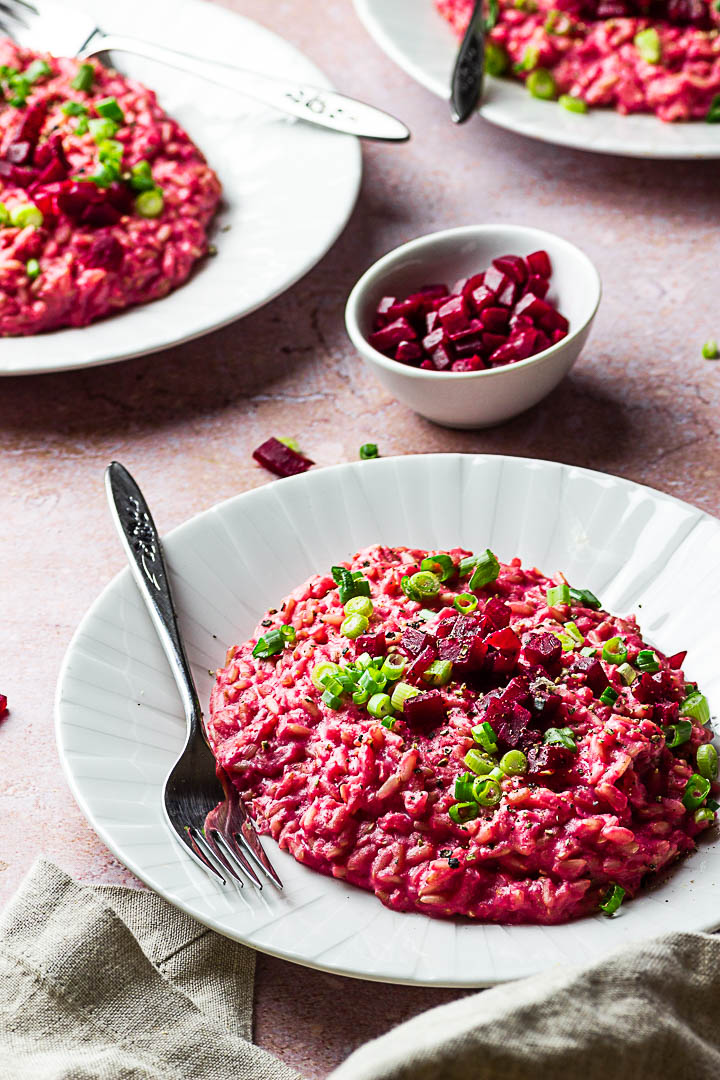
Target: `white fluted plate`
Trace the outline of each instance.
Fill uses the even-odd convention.
[[[586,114],[570,113],[555,102],[542,101],[531,96],[519,81],[487,77],[480,115],[493,124],[541,141],[604,154],[661,159],[711,159],[720,157],[720,128],[703,122],[666,123],[651,115],[636,114],[625,116],[611,109],[592,109]],[[439,97],[449,99],[451,77],[459,42],[449,24],[437,11],[432,0],[354,0],[356,11],[367,30],[387,55],[414,79]]]
[[[218,253],[200,262],[186,284],[160,300],[131,308],[85,327],[63,329],[31,337],[2,339],[0,375],[35,374],[96,366],[168,348],[210,332],[249,314],[288,289],[320,260],[341,233],[355,204],[362,171],[359,140],[304,123],[225,89],[157,63],[119,52],[112,59],[120,71],[156,90],[160,104],[183,125],[220,177],[225,195],[210,235]],[[327,88],[330,82],[314,64],[285,40],[249,19],[202,0],[73,0],[73,6],[84,7],[105,31],[141,37],[193,55]]]
[[[688,648],[687,676],[698,680],[714,706],[720,699],[720,675],[714,619],[720,603],[720,523],[692,506],[626,480],[561,464],[500,456],[431,455],[390,458],[320,469],[237,496],[197,516],[169,534],[165,542],[182,627],[202,701],[207,702],[213,680],[208,672],[223,663],[227,646],[247,639],[262,612],[310,575],[372,543],[442,547],[492,548],[504,561],[515,555],[551,574],[561,568],[576,585],[591,588],[612,612],[636,612],[650,641],[669,653]],[[720,925],[720,843],[710,838],[660,884],[623,906],[618,917],[591,916],[557,928],[465,924],[388,911],[373,895],[312,871],[266,842],[286,889],[226,891],[185,856],[164,825],[161,812],[161,787],[185,739],[179,699],[153,628],[128,570],[106,588],[84,618],[69,647],[60,676],[56,704],[57,741],[69,785],[88,820],[115,855],[152,889],[208,926],[264,952],[335,973],[376,980],[453,987],[488,985],[529,974],[559,963],[589,961],[618,946],[672,930],[710,930]]]

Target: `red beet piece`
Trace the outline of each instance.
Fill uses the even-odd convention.
[[[536,274],[531,274],[526,285],[526,294],[531,293],[542,299],[546,296],[549,288],[549,283],[548,279]]]
[[[401,318],[406,318],[411,321],[421,311],[422,305],[422,298],[417,298],[409,297],[403,301],[397,301],[389,308],[387,313],[388,317],[391,321]]]
[[[426,335],[422,340],[422,348],[428,353],[430,353],[441,344],[446,344],[448,340],[447,334],[441,325]]]
[[[597,658],[579,656],[574,658],[571,667],[572,674],[583,674],[587,684],[593,692],[594,696],[599,697],[606,688],[610,685],[609,680],[601,663]]]
[[[560,329],[552,331],[551,340],[552,344],[555,344],[567,336],[566,332]]]
[[[500,333],[507,328],[509,316],[507,309],[502,307],[487,307],[480,313],[480,320],[484,328],[491,332]]]
[[[442,325],[448,334],[460,332],[468,327],[469,321],[468,309],[464,298],[461,294],[460,296],[454,296],[443,304],[438,310],[439,320]]]
[[[364,634],[355,639],[355,644],[358,655],[364,653],[368,653],[372,656],[384,656],[387,648],[385,634],[383,630]]]
[[[532,710],[538,718],[543,726],[547,727],[551,725],[560,710],[562,702],[558,694],[550,693],[546,688],[533,691],[531,699]]]
[[[434,309],[426,313],[425,318],[426,329],[428,334],[437,328],[438,324],[438,311]]]
[[[511,280],[503,271],[499,269],[494,264],[485,272],[484,286],[493,292],[498,295],[503,291]]]
[[[492,597],[486,602],[483,613],[485,618],[490,620],[495,628],[500,629],[509,626],[511,615],[511,610],[508,604],[497,597]]]
[[[395,353],[395,359],[403,363],[409,364],[413,364],[423,356],[423,352],[419,344],[416,342],[405,341],[400,343]]]
[[[513,307],[520,295],[521,287],[515,282],[508,278],[507,283],[503,289],[499,291],[497,297],[498,303],[507,307]]]
[[[452,342],[452,347],[455,353],[458,358],[466,358],[475,354],[482,350],[482,331],[480,327],[471,327],[466,331],[453,337]]]
[[[469,356],[455,361],[451,364],[451,370],[459,372],[471,372],[485,369],[486,365],[482,357],[476,353]]]
[[[562,314],[552,307],[548,312],[543,314],[537,321],[538,326],[549,334],[556,330],[567,332],[569,328],[569,322]]]
[[[552,307],[544,300],[531,293],[526,293],[518,302],[515,307],[514,312],[514,316],[526,315],[536,322],[542,317],[545,316],[553,311]]]
[[[556,745],[543,745],[533,747],[527,752],[528,766],[528,776],[538,776],[568,769],[573,765],[575,755],[572,751],[564,747]]]
[[[556,636],[548,631],[538,633],[527,633],[522,640],[524,655],[531,663],[536,663],[545,666],[559,660],[562,654],[562,645]]]
[[[276,475],[282,477],[287,477],[304,472],[312,466],[314,462],[293,450],[272,436],[255,450],[252,456],[260,464]]]
[[[553,343],[542,330],[535,331],[536,336],[533,351],[533,356],[549,348]]]
[[[493,266],[502,273],[508,276],[514,281],[521,286],[525,284],[528,278],[528,271],[525,262],[521,257],[513,255],[506,255],[493,260]]]
[[[453,357],[448,345],[442,344],[432,351],[430,366],[438,370],[443,370],[451,366]]]
[[[531,713],[517,702],[512,702],[509,706],[504,707],[500,717],[491,721],[498,740],[499,748],[503,750],[516,748],[526,744],[532,737],[537,738],[537,731],[533,729],[533,734],[529,735],[532,719]]]
[[[81,214],[79,219],[82,224],[90,224],[97,227],[108,226],[116,224],[120,221],[122,215],[119,210],[113,206],[108,202],[105,203],[91,204],[85,207]]]
[[[99,267],[115,271],[119,270],[124,258],[124,250],[122,245],[112,233],[98,233],[94,238],[91,246],[83,258],[84,265],[92,267]]]
[[[389,320],[387,314],[390,309],[397,301],[395,297],[389,296],[382,297],[377,307],[374,325],[374,330],[376,331],[386,326]]]
[[[403,632],[401,639],[400,648],[409,656],[417,656],[430,645],[433,640],[429,634],[415,627],[408,626]]]
[[[469,299],[472,293],[484,285],[484,273],[478,273],[469,277],[466,281],[462,291],[465,296]]]
[[[677,722],[679,718],[679,704],[675,702],[670,702],[666,701],[656,703],[653,710],[653,718],[654,722],[661,726],[665,727]]]
[[[671,669],[676,670],[681,668],[687,655],[687,651],[685,650],[676,653],[669,657],[667,659],[668,664]]]
[[[665,688],[665,684],[664,673],[661,671],[652,675],[646,672],[632,685],[632,693],[637,700],[644,704],[655,702],[660,696]]]
[[[447,285],[443,284],[432,284],[428,285],[423,285],[418,291],[425,299],[440,299],[449,295],[449,291]]]
[[[473,637],[483,628],[483,620],[477,615],[461,615],[457,616],[453,624],[450,632],[450,636],[457,639],[463,639]]]
[[[438,643],[438,658],[442,660],[449,660],[453,665],[455,675],[466,676],[482,670],[487,652],[487,647],[478,635],[472,638],[449,638],[441,639]]]
[[[507,340],[505,336],[501,334],[487,333],[488,332],[482,334],[482,342],[483,350],[486,355],[489,355],[505,344]]]
[[[545,278],[550,278],[552,272],[551,263],[548,254],[543,250],[539,250],[528,255],[526,260],[530,273],[538,275]]]
[[[537,351],[536,344],[538,331],[530,328],[513,332],[509,343],[513,346],[517,360],[522,360],[534,355]]]
[[[470,300],[475,311],[479,314],[486,308],[491,307],[497,302],[495,293],[484,284],[471,293]]]
[[[8,708],[8,704],[6,695],[0,694],[0,718],[6,713]]]
[[[9,144],[5,153],[5,159],[15,165],[25,165],[31,162],[34,145],[30,141],[24,140],[17,140]]]
[[[371,334],[368,339],[371,346],[382,352],[390,352],[403,341],[417,339],[417,333],[410,323],[404,318],[399,318],[378,331]]]
[[[446,712],[446,706],[442,694],[434,689],[414,696],[406,700],[403,707],[403,716],[410,726],[423,727],[430,727],[441,724],[445,720]]]
[[[513,314],[510,318],[509,323],[509,327],[511,331],[523,329],[534,328],[534,324],[531,318],[525,314]]]
[[[420,678],[430,665],[436,659],[437,653],[434,643],[430,643],[416,656],[408,666],[406,670],[406,675],[410,678]]]
[[[485,639],[487,644],[501,651],[508,651],[519,652],[521,647],[521,642],[517,634],[508,625],[502,629],[494,631]]]
[[[7,180],[11,184],[23,188],[27,188],[35,179],[37,175],[35,170],[28,167],[15,165],[6,160],[0,160],[0,178]]]

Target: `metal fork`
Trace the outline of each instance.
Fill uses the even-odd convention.
[[[213,60],[207,60],[128,36],[106,33],[96,26],[92,16],[56,0],[3,0],[0,4],[0,31],[26,47],[46,50],[60,56],[74,56],[83,59],[108,51],[129,52],[199,76],[213,83],[227,87],[255,100],[319,126],[365,138],[386,141],[404,142],[410,138],[410,132],[403,123],[384,111],[336,92],[288,79],[277,79]]]
[[[141,491],[128,471],[119,462],[111,462],[105,473],[106,489],[112,513],[126,552],[134,579],[147,606],[182,699],[187,725],[187,738],[183,752],[167,777],[163,792],[163,803],[166,820],[172,831],[192,858],[226,885],[223,870],[242,886],[244,874],[260,890],[262,883],[252,863],[281,889],[283,884],[264,850],[251,818],[226,773],[218,766],[205,740],[201,708],[177,622],[167,570],[158,533]]]

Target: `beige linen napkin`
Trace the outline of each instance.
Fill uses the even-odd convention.
[[[250,1042],[253,998],[254,952],[200,926],[154,894],[130,889],[80,886],[50,862],[38,861],[0,920],[0,1077],[4,1080],[223,1080],[292,1080],[298,1075]]]

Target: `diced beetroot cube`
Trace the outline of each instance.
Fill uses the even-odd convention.
[[[0,718],[7,712],[8,706],[7,698],[5,694],[0,694]]]
[[[420,346],[417,342],[411,342],[405,341],[400,343],[395,353],[395,359],[403,363],[409,364],[413,364],[418,361],[423,357],[423,352]]]
[[[404,317],[390,323],[382,329],[371,334],[368,339],[371,346],[382,352],[390,352],[403,341],[417,339],[417,333],[408,321]]]
[[[484,285],[483,285],[472,291],[470,298],[472,306],[476,313],[479,314],[486,308],[491,307],[497,303],[496,297],[495,293]]]
[[[293,450],[272,436],[254,451],[252,457],[270,471],[281,477],[286,477],[304,472],[312,466],[314,462]]]
[[[508,276],[519,285],[523,286],[528,278],[528,271],[525,262],[521,257],[513,255],[506,255],[493,260],[493,266],[501,272]]]
[[[441,691],[434,689],[416,695],[406,700],[403,707],[403,717],[411,727],[421,727],[425,728],[440,725],[445,719],[447,710]]]
[[[526,260],[530,273],[546,278],[550,278],[552,271],[551,263],[548,254],[543,250],[539,250],[528,255]]]
[[[656,724],[665,727],[677,722],[679,718],[679,704],[675,702],[664,701],[656,703],[653,710],[653,719]]]
[[[487,355],[491,354],[506,343],[507,339],[503,334],[483,333],[482,338],[483,351]]]
[[[632,685],[632,690],[633,694],[637,700],[644,704],[656,701],[661,694],[664,688],[663,672],[662,671],[652,675],[646,672]]]
[[[528,775],[535,777],[571,768],[574,762],[575,755],[570,749],[557,745],[542,745],[533,747],[527,752],[528,766]]]
[[[484,286],[496,294],[499,295],[511,279],[502,271],[493,264],[485,273]]]
[[[514,344],[508,341],[497,348],[489,357],[489,362],[490,366],[502,366],[519,360],[515,350]]]
[[[506,625],[502,629],[494,631],[485,640],[487,644],[499,650],[518,652],[521,647],[521,643],[520,639],[513,629]]]
[[[517,303],[514,310],[514,315],[519,316],[524,314],[536,322],[542,317],[553,311],[550,305],[544,300],[536,296],[532,293],[527,293]]]
[[[513,332],[509,343],[513,346],[517,360],[527,359],[537,351],[535,347],[538,332],[534,329],[526,329]]]
[[[458,358],[467,358],[482,349],[482,331],[478,323],[475,327],[470,327],[465,331],[460,334],[453,336],[452,343],[453,350]]]
[[[450,637],[438,641],[438,658],[442,660],[449,660],[453,665],[453,670],[456,675],[466,676],[481,670],[487,652],[487,648],[480,638],[480,636],[459,639]]]
[[[487,307],[480,313],[480,320],[484,328],[491,332],[499,333],[506,329],[508,324],[509,314],[506,308],[498,307]]]
[[[403,301],[396,301],[388,310],[387,314],[390,321],[394,321],[400,318],[407,318],[411,323],[413,319],[421,310],[421,301],[418,299],[409,298]]]
[[[502,290],[498,292],[497,297],[498,303],[507,307],[512,307],[516,302],[520,294],[521,288],[518,284],[508,278],[507,283]]]
[[[451,366],[452,371],[465,372],[470,372],[484,369],[486,365],[482,357],[477,354],[476,354],[454,361]]]
[[[462,640],[462,639],[474,637],[483,628],[483,621],[478,615],[458,615],[452,627],[451,633],[451,637]]]
[[[421,369],[430,370],[438,370],[438,369],[432,359],[428,358],[428,359],[423,360],[420,366]]]
[[[547,632],[539,633],[527,633],[522,640],[524,655],[533,663],[537,663],[545,666],[559,660],[562,654],[562,644],[554,634]]]
[[[453,296],[438,309],[440,322],[448,334],[458,332],[467,328],[470,320],[466,302],[463,296]]]
[[[390,320],[388,316],[389,311],[397,301],[395,297],[389,296],[384,296],[380,301],[376,310],[375,320],[373,325],[375,331],[379,330],[386,326]]]
[[[676,670],[681,669],[687,655],[687,651],[685,650],[676,653],[669,657],[667,659],[668,664],[671,669]]]
[[[358,655],[365,652],[373,656],[384,656],[387,648],[385,634],[383,630],[368,633],[361,635],[354,640]]]
[[[438,318],[439,318],[437,310],[430,310],[425,315],[425,320],[426,330],[428,334],[430,333],[438,327]]]
[[[430,645],[433,640],[429,634],[415,627],[406,627],[402,635],[400,647],[408,656],[417,656]]]
[[[486,603],[484,609],[484,617],[490,620],[493,625],[498,629],[506,628],[509,625],[511,616],[511,609],[509,605],[498,597],[490,597]]]
[[[567,335],[565,331],[557,329],[552,331],[551,336],[551,341],[553,345],[560,341],[564,339]]]
[[[415,679],[420,678],[430,665],[436,658],[437,654],[435,646],[432,642],[422,650],[412,661],[408,666],[405,674],[410,678]]]
[[[431,353],[431,363],[434,368],[438,370],[444,370],[450,367],[453,361],[453,354],[448,344],[441,344]]]
[[[574,658],[571,667],[572,674],[583,674],[586,682],[596,697],[599,697],[602,693],[610,684],[604,669],[601,663],[597,658],[579,656]]]
[[[483,329],[483,325],[480,319],[471,318],[468,323],[467,327],[462,330],[447,334],[449,338],[455,346],[457,343],[467,339],[468,335],[475,334],[481,334]]]
[[[430,353],[441,344],[446,344],[448,340],[446,332],[442,326],[438,326],[422,339],[422,347],[426,352]]]
[[[447,285],[443,284],[430,284],[421,286],[418,292],[420,294],[428,300],[442,298],[449,295],[449,291]]]
[[[553,343],[542,330],[535,331],[536,335],[535,343],[533,353],[534,355],[545,350],[550,347]]]
[[[555,330],[561,330],[567,333],[569,326],[568,320],[559,312],[552,307],[548,312],[543,314],[537,321],[540,328],[549,333]]]
[[[531,293],[540,298],[544,298],[549,288],[549,283],[548,279],[536,274],[532,274],[528,279],[525,290],[526,294]]]
[[[499,748],[503,750],[517,748],[527,743],[532,721],[532,716],[530,712],[517,702],[513,702],[509,706],[504,708],[499,718],[492,722],[498,741]],[[538,733],[534,730],[535,739]]]
[[[528,315],[524,314],[518,315],[514,314],[510,317],[509,324],[510,331],[532,328],[534,328],[534,324],[532,320]]]
[[[25,165],[30,163],[32,157],[33,145],[30,141],[24,140],[18,140],[10,143],[5,152],[5,159],[15,165]]]
[[[546,689],[538,689],[533,692],[531,700],[532,710],[537,716],[541,724],[546,727],[550,726],[560,711],[562,701],[559,695],[550,692]]]
[[[34,181],[37,175],[35,170],[28,167],[15,165],[6,160],[0,160],[0,178],[7,180],[9,183],[19,187],[26,188]]]
[[[460,278],[454,283],[452,287],[451,294],[454,296],[461,294],[464,292],[468,284],[469,280],[468,278]]]
[[[477,273],[468,278],[462,291],[466,298],[469,300],[473,292],[483,286],[485,277],[484,273]]]
[[[108,226],[116,224],[120,221],[122,215],[118,209],[113,206],[108,202],[92,204],[85,207],[80,216],[80,222],[83,224],[90,224],[97,227]]]

